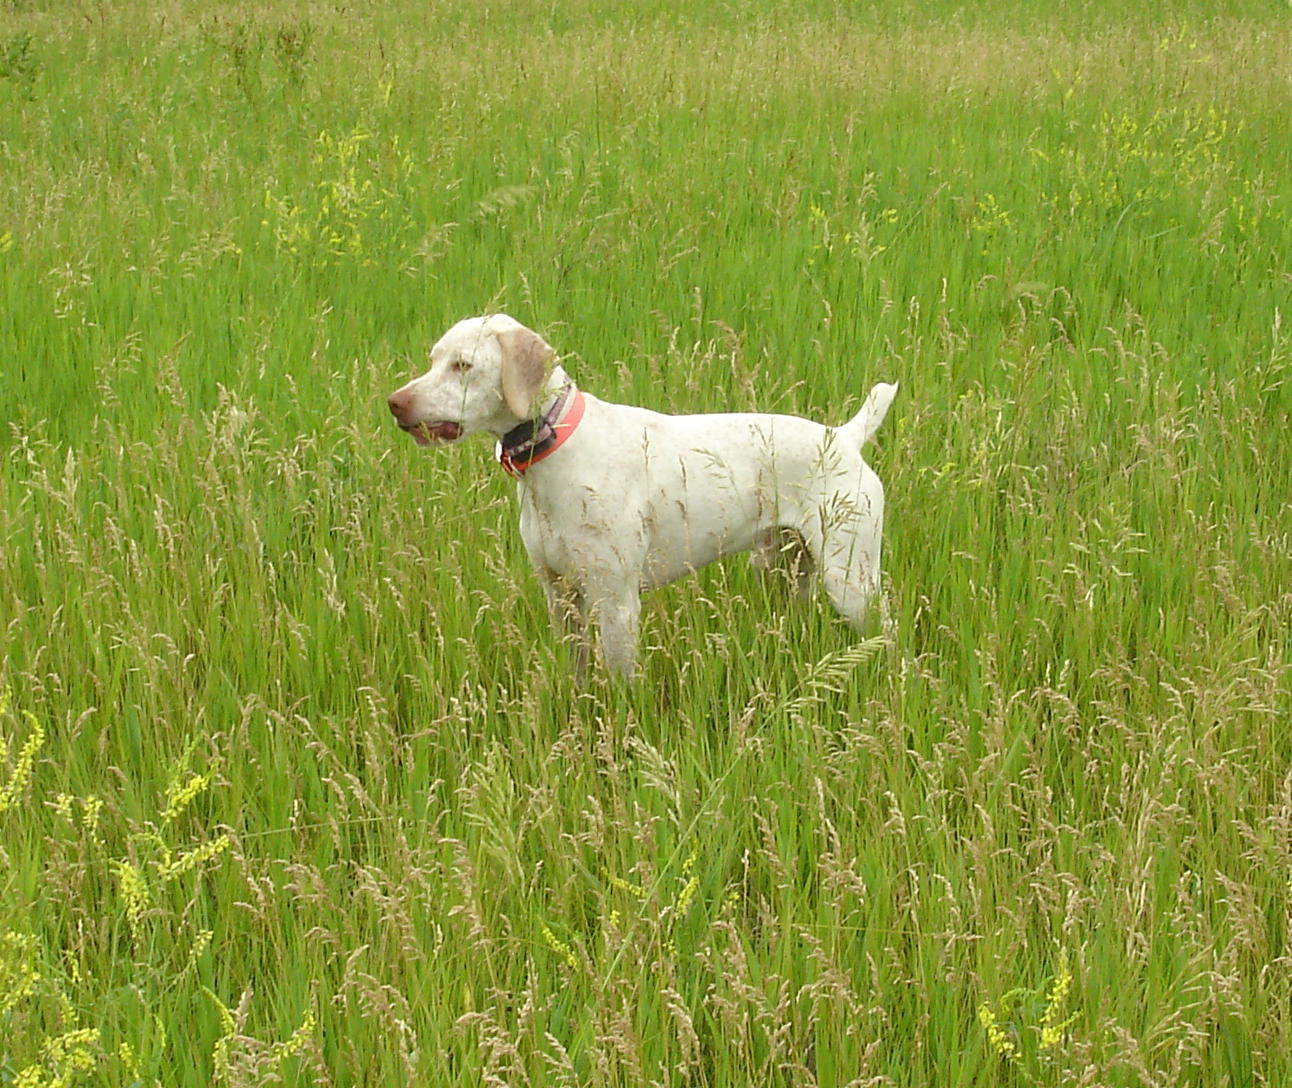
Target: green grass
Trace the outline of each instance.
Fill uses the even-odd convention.
[[[710,3],[408,4],[83,5],[0,3],[0,1069],[5,1084],[886,1085],[1284,1085],[1292,1081],[1292,639],[1292,217],[1292,31],[1285,4],[1116,6]],[[511,490],[483,442],[426,455],[393,431],[383,402],[452,320],[497,307],[542,330],[590,391],[667,410],[765,409],[843,421],[875,380],[901,380],[900,400],[869,455],[889,490],[885,564],[898,635],[881,649],[734,561],[648,598],[641,683],[574,690],[520,547]]]

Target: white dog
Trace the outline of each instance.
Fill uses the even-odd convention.
[[[631,676],[635,667],[641,591],[668,583],[724,555],[753,549],[756,564],[768,568],[788,561],[802,589],[808,575],[815,571],[837,611],[859,626],[879,588],[883,485],[861,456],[861,448],[882,423],[898,386],[877,383],[858,413],[843,426],[829,427],[797,417],[767,414],[665,415],[642,408],[606,402],[578,390],[541,336],[502,314],[459,321],[431,348],[429,370],[388,397],[397,423],[421,445],[449,443],[481,430],[499,437],[498,459],[519,481],[522,539],[545,592],[555,625],[577,635],[579,671],[586,662],[589,622],[596,622],[604,662],[615,672]]]

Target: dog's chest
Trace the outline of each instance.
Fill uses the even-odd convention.
[[[586,489],[573,489],[552,494],[538,492],[527,482],[520,485],[520,532],[527,552],[534,565],[578,581],[590,572],[621,568],[639,551],[641,519],[632,517],[621,502]]]

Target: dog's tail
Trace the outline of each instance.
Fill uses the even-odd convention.
[[[850,421],[834,429],[841,440],[853,448],[860,448],[870,439],[882,423],[898,390],[898,383],[881,383],[873,387],[858,413]]]

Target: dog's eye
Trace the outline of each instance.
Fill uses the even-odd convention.
[[[459,374],[464,374],[471,370],[472,366],[471,362],[465,359],[457,359],[451,363],[449,369],[453,372]]]

